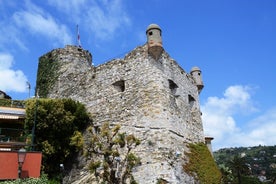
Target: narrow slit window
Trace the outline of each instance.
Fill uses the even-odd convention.
[[[114,89],[115,87],[116,91],[120,92],[124,92],[125,90],[125,81],[123,80],[119,80],[121,81],[118,81],[114,83],[113,82]]]
[[[175,95],[178,87],[176,83],[169,79],[168,82],[169,80],[169,87],[171,91],[172,94]]]
[[[195,105],[195,101],[196,101],[193,96],[189,95],[188,94],[188,99],[191,110]]]

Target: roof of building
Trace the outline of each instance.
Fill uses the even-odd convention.
[[[11,97],[4,92],[5,91],[0,90],[0,100],[2,98],[7,99],[11,99]]]
[[[161,27],[160,29],[159,25],[155,24],[150,24],[147,28],[146,32],[147,32],[152,29],[159,29],[161,32]]]
[[[197,71],[201,71],[199,67],[195,66],[191,69],[191,72]]]

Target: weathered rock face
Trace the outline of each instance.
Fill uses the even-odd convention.
[[[204,142],[204,138],[199,104],[198,89],[192,76],[185,72],[164,50],[157,60],[148,55],[148,47],[146,43],[144,46],[138,47],[128,54],[122,59],[116,59],[96,67],[91,66],[91,57],[84,58],[83,55],[88,56],[86,51],[73,46],[69,46],[56,52],[55,50],[39,58],[55,60],[59,65],[54,73],[58,76],[51,86],[46,97],[53,98],[71,98],[85,104],[88,110],[93,116],[94,123],[100,124],[107,121],[111,124],[120,124],[122,127],[122,131],[133,134],[141,140],[141,144],[134,150],[137,156],[141,157],[142,164],[136,168],[133,172],[134,177],[137,182],[143,184],[152,183],[156,183],[158,178],[162,178],[170,183],[195,183],[195,179],[184,172],[183,165],[188,159],[183,152],[188,151],[187,144],[192,143]],[[43,71],[39,70],[38,76],[43,77]],[[38,83],[38,88],[42,85]]]

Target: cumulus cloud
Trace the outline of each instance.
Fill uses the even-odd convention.
[[[276,138],[274,135],[276,131],[276,109],[272,109],[258,117],[253,118],[253,120],[248,122],[237,122],[235,117],[247,114],[253,114],[259,111],[254,107],[254,103],[251,98],[252,88],[247,86],[235,85],[227,88],[221,98],[217,97],[209,97],[205,103],[201,107],[203,115],[202,115],[204,130],[206,136],[211,136],[215,138],[213,142],[214,150],[225,147],[251,146],[260,145],[272,145],[276,143]],[[242,126],[238,123],[243,123],[243,126]]]
[[[254,140],[254,143],[255,145],[257,140],[258,144],[262,144],[275,145],[276,141],[276,135],[275,137],[276,127],[276,108],[272,108],[263,114],[254,119],[248,123],[248,127],[247,128],[249,129],[248,134],[248,136],[250,140]]]
[[[26,92],[27,90],[26,86],[27,78],[21,70],[13,70],[12,67],[14,60],[12,55],[8,53],[0,53],[0,90],[7,92],[12,92],[10,91],[17,92]]]

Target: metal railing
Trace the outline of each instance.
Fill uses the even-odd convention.
[[[6,128],[0,128],[0,142],[26,142],[27,139],[30,132],[31,131],[27,131],[23,129]]]

